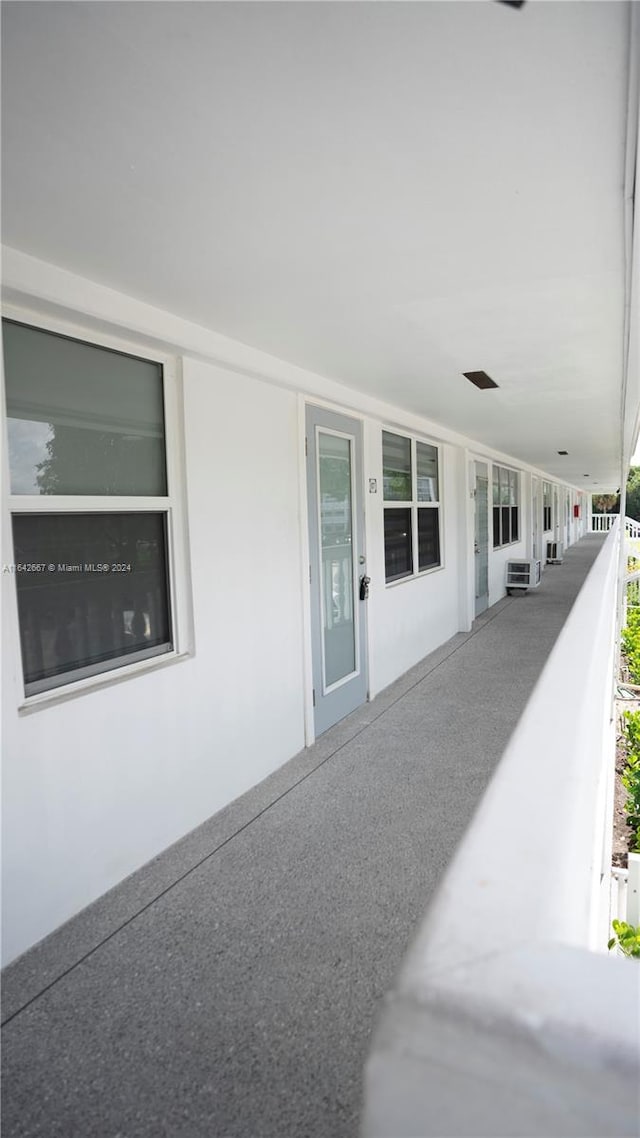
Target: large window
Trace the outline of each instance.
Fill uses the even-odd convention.
[[[9,441],[10,482],[15,574],[25,693],[31,695],[174,650],[169,561],[169,520],[173,504],[168,490],[163,364],[12,321],[3,322]]]
[[[519,477],[517,472],[494,465],[493,470],[493,547],[497,548],[519,541]]]
[[[552,527],[552,488],[550,482],[543,482],[543,530],[546,532],[551,531]]]
[[[441,565],[440,532],[440,483],[438,453],[438,447],[410,437],[382,431],[383,471],[385,574],[387,583],[416,575]]]

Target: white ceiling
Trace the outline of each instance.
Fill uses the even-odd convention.
[[[531,0],[519,11],[490,0],[395,2],[3,3],[3,242],[11,246],[424,415],[584,487],[619,482],[624,260],[622,197],[627,92],[628,6],[615,0],[573,3]],[[487,370],[500,390],[478,392],[460,372]]]

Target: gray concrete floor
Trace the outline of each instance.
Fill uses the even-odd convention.
[[[476,620],[472,632],[454,637],[374,700],[325,734],[319,741],[11,965],[4,975],[3,1135],[72,1138],[352,1138],[358,1133],[362,1070],[381,997],[390,985],[411,938],[494,769],[603,538],[593,534],[568,551],[563,565],[547,568],[539,591],[501,601]]]

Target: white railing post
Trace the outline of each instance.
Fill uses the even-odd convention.
[[[627,921],[627,899],[628,877],[628,870],[618,867],[613,867],[611,873],[611,893],[610,922],[616,920]]]
[[[640,853],[630,853],[628,864],[627,894],[626,901],[626,921],[630,924],[636,926],[640,925]]]

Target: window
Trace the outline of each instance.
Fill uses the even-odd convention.
[[[497,548],[519,541],[519,475],[514,471],[494,465],[493,470],[493,547]]]
[[[543,529],[546,533],[552,529],[552,489],[551,484],[547,482],[543,482]]]
[[[169,559],[171,499],[168,482],[165,431],[165,380],[163,364],[12,321],[3,321],[14,564],[25,692],[28,696],[174,650]]]
[[[437,447],[406,436],[383,431],[383,472],[385,575],[387,583],[413,576],[441,565],[440,537],[439,468]]]

